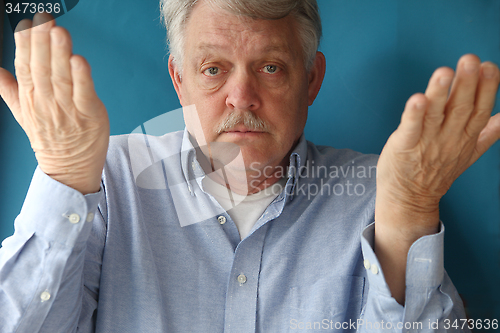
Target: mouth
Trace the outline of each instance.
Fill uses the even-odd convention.
[[[221,133],[236,134],[261,134],[265,132],[257,130],[246,128],[248,127],[242,126],[237,126],[237,127],[230,129],[225,130]]]
[[[228,133],[245,134],[250,134],[254,133],[256,134],[261,133],[265,133],[260,131],[246,130],[241,131],[237,130],[228,130],[223,132],[224,133]]]

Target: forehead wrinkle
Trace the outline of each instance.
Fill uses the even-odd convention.
[[[196,48],[197,51],[200,51],[208,53],[212,53],[213,51],[217,51],[222,49],[226,49],[227,47],[227,46],[223,44],[219,44],[201,43],[203,44],[199,44]]]
[[[257,57],[284,57],[293,59],[302,57],[302,48],[296,46],[301,44],[296,42],[297,37],[296,35],[295,22],[288,18],[278,20],[287,24],[290,28],[280,34],[264,21],[264,25],[260,20],[243,16],[230,14],[224,17],[220,15],[224,10],[214,10],[213,9],[204,12],[202,20],[206,23],[202,25],[191,25],[197,21],[197,17],[202,11],[196,12],[189,22],[186,30],[189,31],[187,38],[191,40],[192,50],[199,56],[216,56],[242,57],[250,55]],[[203,2],[199,4],[203,7]]]
[[[259,38],[266,38],[266,36],[258,35],[248,36],[246,37],[239,34],[230,36],[233,38],[217,37],[209,33],[208,34],[212,37],[210,42],[202,42],[195,47],[196,54],[207,55],[234,54],[239,55],[237,54],[247,55],[253,53],[262,56],[271,56],[290,57],[297,56],[297,54],[289,44],[281,39],[272,38],[268,43],[254,43],[253,40]]]

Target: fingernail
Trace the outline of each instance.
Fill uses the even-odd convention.
[[[482,70],[482,73],[485,78],[489,79],[494,78],[495,75],[497,70],[496,67],[492,66],[484,66]]]
[[[57,45],[58,45],[62,44],[62,39],[60,35],[53,31],[50,32],[51,40]]]
[[[28,29],[24,29],[19,32],[21,35],[22,36],[28,36],[29,32]]]
[[[80,62],[73,59],[71,59],[70,62],[72,68],[76,70],[82,69],[80,68],[82,67],[80,63]]]
[[[418,102],[415,104],[416,108],[417,109],[421,110],[425,108],[425,103]]]
[[[478,66],[476,62],[465,62],[463,67],[466,72],[471,74],[476,72],[478,68]]]
[[[33,24],[33,28],[38,31],[46,31],[48,30],[48,26],[44,23],[46,22],[38,22]]]
[[[446,87],[450,85],[451,83],[453,78],[451,77],[441,77],[439,80],[439,84],[444,87]]]
[[[22,37],[28,36],[30,32],[29,29],[30,28],[22,28],[24,29],[15,32],[14,36],[24,36]]]

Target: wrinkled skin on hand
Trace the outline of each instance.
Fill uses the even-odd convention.
[[[70,35],[64,28],[55,26],[55,21],[47,14],[35,14],[32,29],[30,20],[21,20],[15,33],[16,50],[15,65],[17,80],[5,69],[0,69],[0,93],[28,137],[37,159],[40,168],[51,177],[85,194],[98,191],[109,140],[109,121],[105,107],[95,92],[89,65],[83,57],[72,54],[72,44]]]
[[[455,77],[451,68],[439,68],[432,76],[425,94],[416,94],[409,99],[402,117],[401,123],[397,130],[392,134],[384,148],[378,164],[377,195],[398,205],[423,213],[431,213],[438,208],[439,201],[457,178],[500,138],[500,114],[491,116],[499,81],[499,74],[497,66],[488,62],[481,64],[477,56],[467,55],[460,59]]]

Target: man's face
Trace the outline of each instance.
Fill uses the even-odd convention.
[[[240,146],[246,170],[254,163],[252,168],[270,166],[285,165],[290,151],[302,134],[306,122],[308,105],[312,104],[309,81],[310,76],[305,67],[301,44],[299,39],[295,20],[291,16],[278,20],[258,20],[230,14],[227,11],[209,6],[203,2],[199,2],[193,10],[186,27],[183,71],[176,87],[181,103],[184,107],[195,104],[205,139],[197,142],[229,142]],[[230,115],[236,116],[251,113],[264,122],[265,128],[256,129],[240,124],[226,128],[222,132],[217,131]],[[195,131],[186,119],[188,128],[193,135]]]

